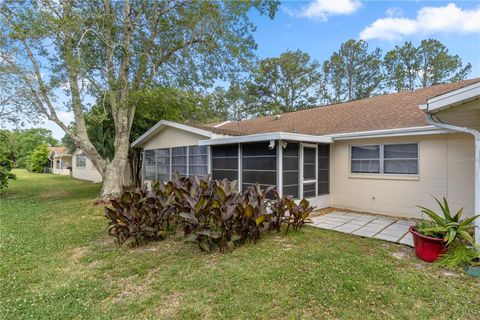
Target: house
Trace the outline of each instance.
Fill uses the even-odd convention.
[[[90,159],[78,148],[73,154],[72,169],[72,177],[79,179],[92,181],[93,182],[102,182],[102,176],[94,166]]]
[[[420,210],[416,206],[436,207],[432,196],[441,197],[446,196],[453,208],[465,207],[466,216],[480,213],[479,174],[480,84],[480,78],[405,92],[382,95],[355,101],[235,122],[227,122],[211,125],[188,125],[162,120],[135,141],[131,146],[143,149],[143,181],[171,179],[173,172],[185,176],[211,174],[214,179],[228,178],[238,180],[241,189],[256,182],[263,186],[276,185],[280,194],[290,194],[297,198],[308,198],[312,204],[320,208],[329,206],[367,212],[413,218],[421,218]],[[476,238],[480,239],[478,224]]]
[[[54,174],[65,175],[69,175],[72,164],[72,156],[67,148],[63,147],[49,147],[50,152],[48,157],[49,159],[49,171]]]

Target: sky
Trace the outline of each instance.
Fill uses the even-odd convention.
[[[465,63],[469,61],[472,65],[472,71],[468,78],[480,77],[480,1],[375,1],[353,0],[310,0],[308,1],[283,1],[274,19],[270,19],[253,12],[249,16],[257,27],[254,35],[258,45],[257,54],[260,58],[277,56],[286,51],[299,49],[309,54],[320,62],[324,61],[346,41],[350,39],[362,39],[368,42],[370,48],[380,47],[385,52],[408,41],[418,44],[422,39],[433,38],[439,40],[449,48],[450,53],[459,55]],[[40,126],[51,129],[55,138],[60,139],[65,134],[58,126],[51,122],[47,122]],[[73,115],[62,110],[60,117],[67,123],[73,120]]]

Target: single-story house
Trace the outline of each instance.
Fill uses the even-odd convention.
[[[102,182],[102,176],[94,166],[90,159],[78,148],[73,154],[72,165],[72,177],[79,179],[92,181],[93,182]]]
[[[54,174],[65,175],[69,175],[71,170],[72,162],[72,156],[67,148],[63,147],[49,147],[50,152],[48,157],[49,161],[49,172]]]
[[[413,218],[421,218],[417,205],[437,208],[432,196],[447,197],[452,208],[465,207],[465,217],[480,213],[479,178],[480,144],[479,139],[480,119],[480,78],[415,90],[376,96],[365,99],[247,120],[206,125],[189,125],[162,120],[135,141],[131,146],[143,149],[143,181],[168,180],[176,172],[184,176],[211,174],[214,179],[228,178],[238,180],[240,189],[257,182],[263,186],[276,185],[279,192],[309,199],[311,203],[319,208],[331,206],[359,211]],[[478,223],[475,238],[480,239]]]

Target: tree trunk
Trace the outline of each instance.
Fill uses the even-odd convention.
[[[107,165],[103,175],[103,184],[100,196],[100,199],[105,200],[113,198],[117,198],[121,196],[123,189],[124,183],[124,179],[128,163],[129,138],[129,134],[124,134],[119,137],[119,141],[115,151],[115,155],[112,161]]]

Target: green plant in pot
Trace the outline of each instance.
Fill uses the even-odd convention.
[[[441,254],[445,253],[449,245],[455,240],[464,241],[473,244],[473,239],[469,232],[471,228],[470,224],[479,216],[475,216],[462,220],[463,208],[458,211],[454,214],[452,214],[446,198],[444,196],[443,203],[436,198],[434,198],[441,210],[441,215],[432,210],[425,207],[419,206],[423,213],[429,217],[432,221],[423,221],[410,229],[414,239],[415,251],[418,258],[428,262],[433,262],[437,260]]]

